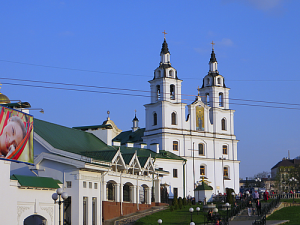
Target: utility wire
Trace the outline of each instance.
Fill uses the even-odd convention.
[[[8,83],[3,83],[2,81],[2,84],[13,85],[23,86],[30,87],[44,88],[51,89],[65,90],[74,91],[88,92],[95,93],[109,94],[122,95],[140,97],[150,97],[150,95],[134,94],[123,93],[104,91],[100,91],[81,89],[72,88],[56,87],[47,86],[37,85],[24,84]],[[255,104],[237,103],[233,103],[231,102],[230,104],[238,105],[251,106],[261,107],[274,108],[287,109],[300,110],[300,108],[295,108],[279,106],[275,106],[261,105]],[[264,103],[268,103],[270,102],[262,101],[256,101],[259,102]],[[239,101],[243,101],[245,100],[239,99],[234,99]],[[299,105],[300,107],[300,104],[291,104],[294,105]],[[254,100],[249,100],[247,101],[251,101],[255,102]],[[273,103],[274,105],[274,101],[269,103]],[[189,99],[184,99],[187,100]],[[285,103],[288,104],[290,103]]]
[[[49,84],[60,85],[73,86],[89,88],[106,89],[116,90],[121,91],[128,91],[139,92],[150,93],[150,91],[141,90],[133,89],[128,89],[111,87],[107,87],[90,85],[74,84],[57,82],[41,81],[33,80],[29,80],[10,78],[1,78],[0,76],[0,79],[4,79],[9,80],[27,82],[40,83]],[[287,103],[270,101],[254,100],[242,99],[232,98],[228,98],[229,100],[242,101],[258,103],[275,104],[285,105],[294,106],[300,106],[300,104],[292,103]],[[149,97],[151,97],[148,95],[135,95],[131,94],[132,96]],[[195,95],[193,95],[181,94],[181,97],[186,96],[195,97]],[[195,99],[183,99],[182,100],[192,101]],[[13,83],[3,83],[2,81],[3,84],[14,85]],[[64,89],[67,90],[76,90],[74,89]],[[43,86],[36,86],[37,87],[45,87]],[[15,85],[19,85],[23,86],[21,84],[17,84]],[[103,92],[98,92],[101,93],[105,93]],[[85,90],[81,90],[79,91],[83,91]],[[34,86],[32,86],[32,87],[36,87]],[[131,95],[130,94],[126,94],[129,95]],[[59,88],[62,89],[64,88]],[[97,91],[92,91],[95,92]],[[107,93],[109,92],[104,92]]]
[[[94,73],[106,74],[121,75],[131,76],[150,77],[154,77],[152,76],[139,74],[121,73],[110,72],[106,72],[95,70],[79,69],[75,68],[65,67],[52,66],[40,64],[28,63],[15,61],[7,60],[0,59],[0,62],[12,63],[16,64],[33,66],[40,67],[56,69],[68,70],[72,71],[76,71]],[[257,80],[233,80],[227,79],[227,81],[247,82],[299,82],[300,80]],[[201,80],[204,78],[195,78],[189,77],[191,78],[185,77],[183,78],[186,79],[192,79],[197,80]]]

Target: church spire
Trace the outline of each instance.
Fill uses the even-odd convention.
[[[165,36],[167,33],[165,31],[161,33],[165,34],[164,35],[164,41],[162,45],[162,48],[160,54],[161,58],[161,62],[159,63],[164,64],[170,64],[170,53],[168,47],[168,45],[166,41],[166,36]]]
[[[212,40],[212,50],[211,57],[209,63],[209,72],[212,73],[210,72],[214,73],[218,73],[217,66],[217,62],[216,57],[214,51],[214,46],[215,44]]]

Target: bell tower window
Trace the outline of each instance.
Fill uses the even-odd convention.
[[[208,106],[210,101],[209,98],[209,93],[206,93],[206,103]]]
[[[221,121],[221,124],[222,130],[226,130],[226,121],[224,117]]]
[[[157,85],[156,88],[156,99],[159,100],[160,98],[160,85]]]
[[[221,78],[218,78],[217,81],[218,84],[221,85]]]
[[[176,114],[174,111],[171,115],[171,123],[172,125],[176,125]]]
[[[162,77],[161,76],[161,71],[159,70],[158,69],[157,74],[158,78]]]
[[[157,114],[158,113],[154,112],[153,117],[153,125],[157,125]]]
[[[208,77],[206,80],[206,84],[209,85],[210,83],[210,79]]]
[[[175,85],[171,84],[173,85],[170,85],[170,98],[171,100],[175,100]]]
[[[169,77],[173,77],[171,78],[175,77],[173,75],[173,70],[170,70],[169,73]]]
[[[223,107],[223,93],[219,93],[219,106],[222,107]],[[219,79],[220,79],[220,78],[219,77]]]

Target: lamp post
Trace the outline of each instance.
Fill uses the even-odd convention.
[[[196,208],[197,214],[197,216],[200,210],[200,207],[198,207]]]
[[[195,223],[194,222],[190,222],[190,225],[195,225]]]
[[[55,191],[57,192],[52,194],[52,199],[54,200],[54,204],[56,204],[56,202],[59,206],[59,225],[61,225],[61,204],[65,201],[62,201],[62,199],[65,200],[68,198],[68,195],[65,191],[64,193],[62,188],[59,188]],[[58,201],[56,200],[59,199]]]
[[[292,183],[293,187],[293,204],[294,202],[295,188],[295,186],[294,188],[296,181],[297,183],[297,179],[293,177],[292,178],[288,180]]]
[[[229,220],[228,215],[228,209],[230,205],[227,201],[227,203],[225,205],[227,209],[227,224]]]
[[[256,181],[256,186],[258,186],[257,184],[261,182],[261,179],[257,177],[255,180]],[[260,185],[259,186],[260,186]]]
[[[162,224],[162,220],[160,219],[159,218],[157,222],[159,223],[157,224]]]
[[[223,157],[219,157],[220,160],[222,160],[222,171],[223,175],[222,173],[223,177],[222,175],[223,179],[223,194],[225,193],[225,189],[224,185],[225,187],[224,182],[224,171],[223,160],[226,160],[226,158],[222,156]]]
[[[191,206],[191,208],[189,208],[189,212],[191,213],[191,223],[192,221],[192,214],[194,210]]]

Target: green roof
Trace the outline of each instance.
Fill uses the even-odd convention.
[[[62,126],[44,121],[38,119],[34,119],[34,131],[52,146],[57,149],[63,150],[69,152],[82,155],[83,152],[90,152],[106,150],[116,150],[112,147],[107,145],[102,141],[92,134],[90,133],[75,129]]]
[[[96,160],[106,161],[111,162],[115,155],[116,155],[117,151],[118,150],[106,150],[108,151],[103,150],[101,151],[90,151],[80,152],[81,155],[92,158]]]
[[[198,187],[194,190],[213,190],[213,188],[205,183],[206,182],[202,181],[202,185],[196,186]]]
[[[47,188],[56,189],[61,187],[57,184],[61,184],[61,182],[52,178],[46,177],[37,177],[31,176],[17,175],[13,175],[9,178],[12,180],[17,180],[22,187],[30,187],[43,188]]]
[[[134,154],[135,153],[128,153],[130,154],[122,153],[122,158],[123,156],[124,162],[128,165],[129,164]]]
[[[144,135],[145,128],[141,128],[143,129],[139,129],[134,132],[130,130],[131,131],[126,131],[122,132],[113,139],[113,141],[117,141],[121,142],[121,145],[125,144],[129,142],[133,143],[138,142],[142,142],[143,140],[142,138]]]
[[[148,159],[148,157],[138,157],[138,159],[140,163],[141,167],[144,167]]]
[[[112,129],[112,125],[108,124],[103,124],[105,125],[101,125],[85,126],[73,127],[73,129],[83,130],[83,131],[91,129],[92,130],[96,130],[102,128],[108,129]]]

